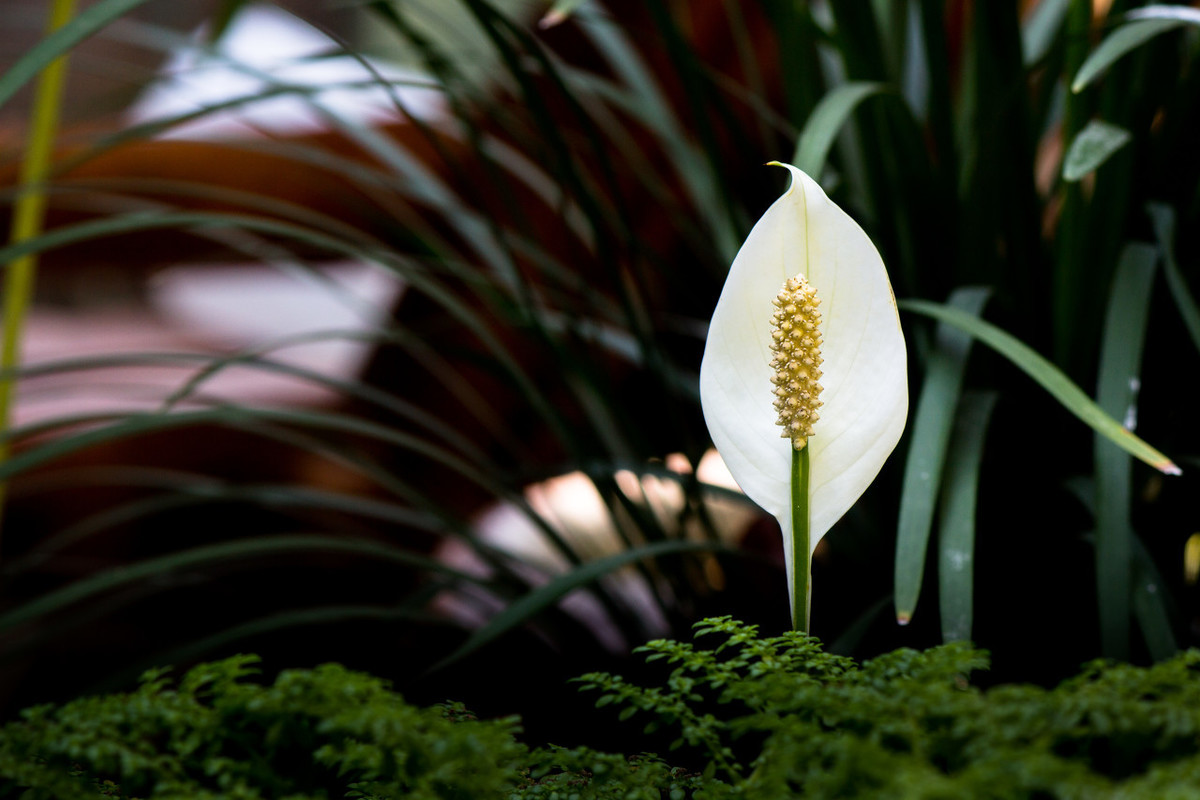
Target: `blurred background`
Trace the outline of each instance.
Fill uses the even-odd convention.
[[[485,715],[520,713],[550,740],[569,736],[578,701],[564,679],[594,669],[633,670],[629,650],[652,637],[684,636],[700,617],[730,613],[773,633],[789,626],[778,526],[740,493],[706,437],[696,383],[708,318],[739,242],[785,184],[766,160],[794,161],[870,233],[889,267],[908,339],[912,396],[908,431],[873,487],[822,542],[814,560],[813,631],[835,650],[857,656],[967,637],[993,652],[995,680],[1055,681],[1096,655],[1150,662],[1195,643],[1200,546],[1193,480],[1197,432],[1189,389],[1200,341],[1194,285],[1200,196],[1198,10],[1187,4],[842,0],[828,2],[385,0],[366,2],[81,2],[57,40],[45,38],[51,0],[9,0],[0,14],[0,221],[30,195],[47,201],[40,235],[6,240],[4,263],[36,253],[36,291],[23,319],[4,311],[23,356],[4,373],[16,392],[0,476],[6,482],[0,542],[0,703],[6,709],[129,685],[144,668],[257,651],[270,670],[335,661],[390,677],[416,703],[454,698]],[[46,180],[21,178],[37,99],[36,68],[64,52],[70,61]],[[1183,469],[1173,477],[1129,455],[1130,430]]]

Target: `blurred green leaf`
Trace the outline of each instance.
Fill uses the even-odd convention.
[[[923,579],[926,555],[947,448],[961,390],[963,377],[972,342],[971,336],[947,323],[938,324],[935,346],[928,359],[921,393],[913,419],[899,510],[894,571],[896,617],[904,625],[910,620],[916,608]],[[954,291],[946,305],[977,318],[990,296],[990,290],[982,287],[968,287]]]
[[[1189,24],[1200,26],[1200,9],[1184,5],[1158,4],[1151,4],[1131,10],[1125,15],[1128,20],[1143,20],[1150,19],[1175,20]]]
[[[1187,281],[1180,268],[1175,255],[1175,212],[1171,207],[1160,204],[1149,204],[1147,209],[1152,221],[1158,245],[1163,257],[1166,280],[1173,299],[1195,347],[1200,351],[1200,309],[1188,288]]]
[[[969,333],[1005,357],[1050,393],[1069,411],[1090,427],[1145,463],[1166,474],[1179,474],[1180,470],[1170,459],[1129,431],[1096,404],[1060,370],[1027,345],[1001,329],[962,311],[929,301],[910,299],[899,301],[898,305],[903,310],[921,314],[949,323]]]
[[[1146,547],[1139,539],[1134,539],[1134,582],[1133,609],[1152,659],[1157,662],[1165,660],[1178,652],[1180,648],[1174,630],[1172,619],[1173,605],[1170,601],[1168,587]]]
[[[1069,147],[1063,162],[1062,174],[1065,181],[1075,182],[1097,169],[1116,152],[1132,140],[1132,134],[1124,128],[1098,120],[1091,120],[1075,138]]]
[[[850,81],[834,88],[826,93],[807,120],[798,140],[793,163],[815,180],[820,181],[829,152],[836,138],[857,107],[867,98],[887,91],[886,84],[864,81]]]
[[[586,0],[554,0],[553,5],[545,13],[539,21],[539,27],[546,29],[562,23],[568,20],[578,8],[582,6]]]
[[[1027,67],[1031,67],[1046,58],[1061,30],[1070,4],[1070,0],[1040,0],[1030,12],[1021,32],[1023,61]]]
[[[972,640],[976,527],[976,506],[986,436],[992,411],[998,396],[997,392],[966,392],[960,400],[946,461],[945,477],[942,484],[938,546],[939,607],[943,642]]]
[[[0,107],[4,104],[19,90],[53,60],[119,17],[143,4],[149,0],[100,0],[84,9],[70,22],[41,40],[13,64],[0,78]]]
[[[1189,23],[1185,20],[1178,18],[1149,18],[1134,21],[1124,24],[1106,37],[1081,66],[1072,83],[1071,90],[1076,94],[1085,88],[1116,61],[1152,38]]]

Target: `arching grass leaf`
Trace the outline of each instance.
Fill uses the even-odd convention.
[[[929,301],[910,299],[898,302],[901,309],[943,320],[969,333],[1005,357],[1050,393],[1069,411],[1089,426],[1133,455],[1163,473],[1174,475],[1181,474],[1177,465],[1166,456],[1129,431],[1104,411],[1060,370],[1031,348],[1002,329],[959,310]]]

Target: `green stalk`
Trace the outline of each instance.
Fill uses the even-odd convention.
[[[809,503],[809,449],[806,445],[803,449],[792,451],[791,481],[792,513],[792,546],[793,552],[792,621],[794,629],[808,633],[810,622],[810,593],[811,559]]]
[[[46,196],[43,184],[48,174],[60,112],[67,58],[64,54],[45,67],[38,85],[20,178],[21,191],[14,208],[10,242],[19,243],[40,235],[45,214]],[[32,298],[38,256],[31,253],[19,257],[7,265],[4,282],[3,325],[0,342],[0,464],[8,459],[10,448],[7,435],[9,429],[16,368],[20,361],[20,347],[26,314]],[[74,0],[54,0],[46,32],[50,34],[70,21],[74,12]],[[0,521],[2,517],[7,484],[0,481]]]
[[[1080,339],[1080,309],[1095,299],[1080,296],[1097,282],[1086,280],[1085,276],[1090,269],[1088,240],[1093,234],[1088,218],[1088,206],[1080,184],[1072,181],[1062,186],[1063,204],[1055,239],[1057,263],[1053,273],[1053,351],[1057,366],[1072,375],[1077,349],[1073,342]],[[1072,0],[1068,11],[1064,76],[1068,84],[1086,59],[1090,45],[1092,3],[1087,0]],[[1091,97],[1068,90],[1065,95],[1061,137],[1064,143],[1072,142],[1085,125],[1091,111]]]

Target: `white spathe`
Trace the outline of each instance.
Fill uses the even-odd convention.
[[[822,410],[810,443],[810,541],[812,548],[868,487],[899,440],[906,421],[908,402],[905,346],[894,297],[882,258],[867,235],[804,171],[783,164],[792,174],[791,185],[754,226],[735,259],[711,320],[699,379],[703,412],[713,440],[737,483],[750,498],[778,519],[783,531],[789,588],[793,586],[793,566],[790,479],[792,445],[776,423],[770,350],[772,302],[787,279],[801,273],[816,290],[822,316]]]

